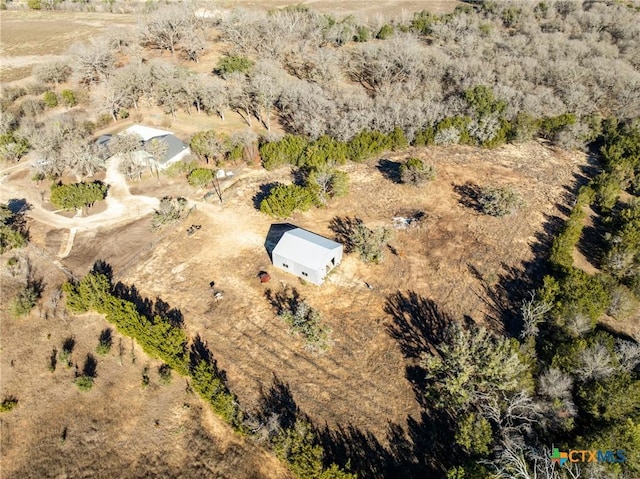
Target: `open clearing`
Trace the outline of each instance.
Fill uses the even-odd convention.
[[[415,363],[420,344],[413,344],[411,308],[428,307],[442,312],[447,318],[467,319],[497,327],[491,319],[510,299],[518,279],[535,255],[539,241],[565,201],[581,165],[586,161],[583,154],[554,151],[534,142],[488,150],[460,146],[415,149],[346,167],[351,179],[350,194],[327,208],[296,214],[289,222],[331,237],[328,225],[334,216],[360,218],[369,226],[391,226],[393,216],[420,211],[426,214],[419,228],[396,232],[382,264],[369,266],[350,254],[321,288],[313,286],[272,268],[263,242],[272,220],[255,210],[253,198],[262,184],[289,178],[288,169],[270,173],[260,169],[245,169],[225,183],[224,203],[201,201],[204,191],[196,191],[179,178],[149,178],[130,184],[131,193],[150,196],[181,195],[198,202],[196,210],[181,224],[151,233],[148,217],[117,228],[76,232],[73,247],[61,262],[79,276],[86,273],[97,259],[112,265],[116,281],[135,286],[143,298],[159,299],[180,310],[190,335],[200,335],[212,351],[245,409],[258,410],[273,383],[285,385],[299,408],[320,428],[348,428],[371,434],[382,444],[387,444],[390,427],[406,428],[407,420],[421,413],[410,382],[405,377],[405,368]],[[107,324],[95,315],[22,321],[6,338],[40,337],[31,347],[32,355],[10,346],[2,349],[3,391],[38,393],[26,401],[32,417],[46,417],[49,403],[38,399],[57,380],[60,407],[75,411],[88,398],[130,409],[132,414],[115,420],[111,411],[84,415],[98,427],[128,428],[137,408],[144,407],[147,391],[108,399],[109,394],[123,394],[122,386],[138,392],[142,365],[137,363],[125,374],[119,366],[116,351],[100,362],[95,390],[85,396],[76,391],[67,372],[51,374],[46,369],[46,356],[67,330],[87,349]],[[320,310],[333,331],[333,348],[321,357],[307,352],[299,338],[290,337],[264,295],[267,288],[277,290],[285,284],[297,289],[303,298]],[[510,185],[525,198],[525,205],[515,216],[501,219],[485,216],[465,204],[464,188],[474,185]],[[420,156],[437,167],[436,181],[419,188],[394,182],[389,172],[409,156]],[[69,230],[52,229],[31,220],[32,241],[53,257],[66,248]],[[11,419],[3,429],[5,449],[12,458],[21,456],[12,440],[18,427],[34,441],[43,434],[39,425]],[[172,386],[160,388],[156,401],[176,400],[171,407],[179,409],[186,398],[182,379]],[[14,358],[20,358],[21,367],[44,380],[25,389],[18,385],[22,374],[7,365]],[[255,276],[263,268],[272,274],[272,282],[262,286]],[[30,179],[16,171],[7,181],[28,183]],[[224,297],[216,303],[209,283],[213,281]],[[95,438],[113,448],[114,436],[107,434]],[[185,233],[190,223],[203,225],[192,237]],[[48,330],[59,331],[48,340]],[[57,419],[53,431],[63,426]]]

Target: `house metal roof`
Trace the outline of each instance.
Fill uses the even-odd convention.
[[[180,154],[187,149],[187,145],[171,133],[160,137],[155,137],[155,139],[162,140],[167,144],[168,148],[163,161],[160,161],[160,163],[165,163]]]
[[[121,133],[130,134],[136,134],[141,138],[143,142],[147,142],[153,138],[166,136],[167,135],[172,135],[172,132],[153,128],[141,125],[133,125]]]
[[[316,234],[300,228],[295,228],[285,233],[275,247],[273,253],[288,259],[311,270],[315,271],[324,268],[334,255],[336,250],[342,248],[341,244]]]

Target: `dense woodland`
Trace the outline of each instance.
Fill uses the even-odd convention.
[[[300,6],[268,12],[222,11],[203,17],[193,5],[147,6],[135,30],[119,29],[70,50],[71,63],[45,63],[34,70],[36,82],[24,87],[3,86],[0,152],[6,161],[17,161],[30,151],[35,152],[34,179],[59,179],[66,171],[81,180],[104,168],[104,153],[96,147],[91,135],[113,120],[123,119],[147,105],[161,106],[169,118],[182,110],[191,115],[241,115],[248,128],[230,136],[207,130],[193,135],[190,146],[201,161],[181,171],[192,185],[206,185],[214,179],[210,167],[259,159],[267,170],[292,166],[294,183],[274,186],[259,206],[262,212],[284,218],[296,209],[330,206],[331,198],[347,194],[348,177],[339,167],[349,161],[363,161],[383,152],[413,146],[468,144],[490,149],[506,142],[544,141],[558,148],[582,148],[598,163],[578,185],[569,217],[540,260],[544,274],[527,279],[529,290],[515,299],[502,319],[506,326],[495,331],[453,320],[433,333],[414,376],[423,413],[420,436],[393,457],[410,457],[401,464],[377,463],[381,458],[332,449],[301,415],[286,426],[243,410],[208,357],[190,357],[186,331],[162,317],[145,317],[100,270],[64,287],[71,311],[96,310],[178,372],[191,377],[193,387],[238,431],[266,441],[300,478],[389,477],[399,470],[406,477],[481,478],[631,478],[640,476],[640,340],[616,333],[598,322],[605,315],[622,320],[638,314],[640,291],[640,9],[629,2],[610,1],[470,2],[443,16],[421,11],[405,18],[368,20],[319,14]],[[560,469],[549,461],[552,446],[563,449],[625,450],[625,462],[571,464]],[[598,274],[589,274],[574,266],[573,252],[581,241],[587,210],[597,215],[599,245],[587,244],[585,254],[598,266]],[[189,68],[215,43],[227,52],[211,73],[192,73]],[[2,224],[2,248],[19,247],[26,241],[7,209]],[[403,182],[421,184],[438,173],[416,160],[403,165]],[[127,154],[137,143],[126,138],[114,144],[112,153]],[[509,215],[511,209],[491,203],[486,212]],[[124,162],[131,178],[144,171]],[[509,196],[487,191],[487,202]],[[293,322],[298,310],[279,312]],[[69,111],[51,115],[51,109],[63,105]],[[65,2],[37,6],[64,8]],[[100,112],[88,118],[84,110]],[[266,438],[255,432],[269,430]]]

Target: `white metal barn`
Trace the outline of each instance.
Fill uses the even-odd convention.
[[[318,285],[322,284],[328,272],[341,262],[344,248],[341,244],[316,234],[300,228],[294,228],[284,233],[273,250],[272,255],[273,265],[280,269],[293,274],[305,280]]]

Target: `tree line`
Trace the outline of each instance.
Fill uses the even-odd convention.
[[[167,365],[183,376],[190,377],[192,387],[212,408],[216,414],[242,435],[250,432],[248,418],[242,410],[237,397],[232,393],[213,359],[208,354],[196,353],[186,332],[181,324],[177,324],[170,317],[158,314],[151,316],[141,313],[135,302],[120,297],[109,276],[95,269],[79,280],[63,284],[67,307],[71,312],[80,313],[92,310],[105,315],[105,319],[114,325],[120,333],[136,340],[147,354],[160,359]],[[334,464],[324,465],[325,455],[314,433],[300,422],[290,428],[279,430],[270,442],[277,456],[288,463],[292,472],[299,478],[344,479],[355,479],[354,475],[344,471]]]

